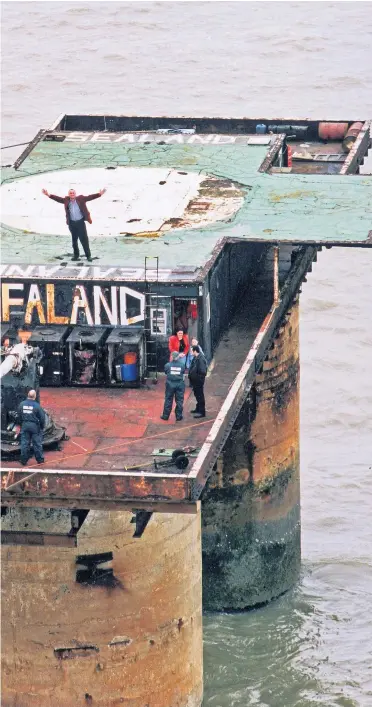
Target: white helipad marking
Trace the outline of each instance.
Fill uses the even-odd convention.
[[[184,218],[189,227],[201,227],[205,224],[229,217],[241,206],[243,199],[216,199],[206,215],[198,213],[195,222],[184,213],[190,201],[198,197],[200,184],[207,176],[193,172],[181,172],[168,168],[142,168],[118,167],[111,170],[96,168],[49,172],[22,178],[1,186],[2,206],[2,221],[9,226],[31,233],[41,233],[55,235],[70,235],[66,222],[64,206],[46,197],[41,191],[43,187],[50,193],[63,197],[71,187],[79,194],[89,195],[107,187],[107,192],[98,199],[87,203],[93,222],[88,228],[90,237],[111,237],[127,233],[136,234],[159,231],[170,218]]]

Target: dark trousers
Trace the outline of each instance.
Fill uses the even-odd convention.
[[[42,431],[37,432],[31,428],[21,429],[21,438],[20,442],[21,452],[21,464],[26,465],[29,459],[32,455],[30,451],[31,443],[33,448],[33,452],[37,461],[39,462],[43,461]]]
[[[79,257],[79,239],[84,251],[87,258],[91,257],[88,235],[87,234],[86,225],[84,219],[80,219],[79,221],[69,221],[69,229],[71,233],[72,237],[72,243],[74,255],[75,259]]]
[[[193,392],[195,396],[196,400],[196,411],[201,414],[205,416],[205,408],[204,385],[204,380],[201,382],[197,382],[192,384]]]
[[[169,418],[172,409],[173,399],[175,398],[176,405],[175,410],[176,419],[182,419],[183,413],[183,408],[185,385],[183,381],[173,383],[167,380],[165,390],[165,396],[163,413],[163,417]]]

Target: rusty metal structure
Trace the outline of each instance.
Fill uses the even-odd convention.
[[[41,130],[11,168],[3,169],[2,343],[8,326],[25,342],[43,347],[40,400],[70,437],[59,450],[48,452],[45,465],[23,469],[15,462],[4,462],[1,472],[2,491],[4,703],[8,707],[94,705],[101,707],[129,704],[133,707],[199,707],[202,699],[202,648],[201,589],[203,580],[203,606],[212,610],[242,609],[266,603],[294,584],[300,568],[299,342],[299,293],[323,246],[371,247],[371,177],[358,174],[370,144],[370,123],[289,120],[62,115],[50,129]],[[202,420],[191,417],[191,390],[186,390],[183,423],[160,421],[164,391],[163,367],[169,356],[168,337],[180,325],[199,341],[210,365],[206,382],[207,416]],[[92,208],[93,224],[88,228],[94,262],[70,262],[68,231],[60,207],[40,194],[43,187],[62,196],[71,185],[86,194],[106,185],[108,191]],[[137,366],[134,377],[125,379],[130,365]]]

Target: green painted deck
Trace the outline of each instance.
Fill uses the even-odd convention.
[[[8,190],[14,187],[14,181],[45,174],[44,185],[49,190],[48,173],[64,170],[79,170],[91,168],[102,168],[102,183],[97,184],[97,190],[105,185],[106,168],[122,167],[170,168],[230,180],[240,188],[244,196],[241,208],[230,218],[216,221],[201,228],[182,228],[158,233],[156,237],[127,236],[121,235],[119,226],[115,236],[102,238],[90,235],[92,249],[97,265],[142,266],[145,256],[159,256],[162,269],[183,266],[202,267],[209,259],[216,244],[223,239],[233,238],[274,242],[309,243],[343,245],[372,245],[372,176],[352,175],[344,176],[332,175],[278,174],[261,173],[257,170],[268,152],[269,146],[233,144],[210,145],[186,144],[145,144],[118,142],[39,142],[18,169],[4,168],[2,185],[3,212]],[[71,254],[71,239],[65,230],[63,207],[55,204],[56,210],[60,209],[61,235],[48,235],[48,221],[43,233],[30,232],[2,224],[2,264],[19,263],[36,264],[57,263]],[[40,199],[41,207],[46,197],[41,194],[38,180],[34,199]],[[109,210],[110,191],[103,197],[107,202],[104,209]],[[98,212],[101,204],[93,201],[92,212]],[[81,192],[87,193],[82,183]],[[66,193],[69,186],[66,178]]]

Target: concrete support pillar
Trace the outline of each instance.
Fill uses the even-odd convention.
[[[204,608],[209,610],[242,609],[265,603],[278,596],[292,586],[298,578],[300,567],[300,496],[299,473],[299,310],[297,302],[286,315],[250,394],[239,415],[214,472],[209,481],[202,497],[203,601]]]
[[[2,548],[3,597],[2,618],[3,679],[2,702],[3,707],[170,707],[200,707],[202,696],[202,643],[200,515],[153,515],[141,538],[133,538],[134,525],[130,523],[132,515],[126,512],[91,512],[78,534],[78,548],[46,546],[7,545]],[[18,509],[10,512],[3,521],[8,529],[22,529],[60,532],[70,516],[67,512]],[[84,569],[84,563],[76,565],[76,556],[112,552],[112,560],[102,567],[113,567],[113,579],[106,585],[77,582],[77,570]]]

